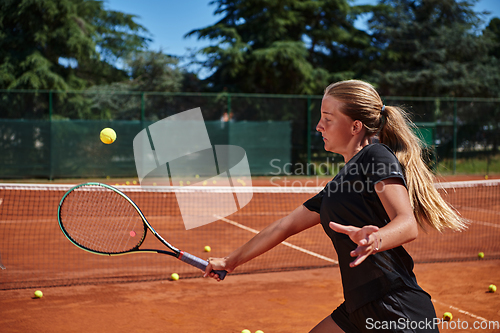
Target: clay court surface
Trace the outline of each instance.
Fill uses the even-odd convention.
[[[199,277],[173,281],[165,280],[152,282],[107,284],[17,289],[0,291],[0,332],[177,332],[181,333],[200,332],[240,332],[246,328],[253,332],[260,329],[266,333],[291,332],[307,332],[339,305],[343,298],[338,266],[326,268],[273,273],[230,275],[222,283]],[[452,312],[454,317],[452,323],[440,325],[441,332],[500,332],[500,292],[488,293],[489,284],[500,286],[500,260],[471,260],[441,263],[419,263],[414,267],[419,284],[432,296],[438,317],[447,311]],[[455,176],[440,181],[455,181],[485,179],[480,176]],[[268,179],[254,179],[254,185],[270,186]],[[40,299],[33,298],[33,292],[40,288],[45,296]],[[437,237],[436,245],[442,252],[446,244]],[[488,223],[498,223],[494,216]],[[476,256],[477,250],[473,249],[472,256]],[[294,181],[305,182],[295,177]],[[169,262],[175,259],[165,258]]]
[[[34,289],[0,291],[0,325],[2,332],[178,332],[186,333],[213,332],[237,333],[246,327],[253,332],[260,329],[266,333],[307,332],[343,300],[338,267],[290,272],[228,276],[224,282],[199,278],[174,281],[49,288],[44,288],[44,298],[32,299]],[[419,264],[414,268],[420,285],[432,295],[438,317],[448,310],[453,313],[455,322],[465,323],[470,327],[477,321],[500,321],[500,293],[487,293],[487,287],[492,283],[500,284],[500,261],[496,260],[475,261],[475,262]],[[440,330],[444,332],[499,332],[500,329],[449,329]]]

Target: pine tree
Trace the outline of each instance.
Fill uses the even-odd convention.
[[[144,48],[149,40],[146,29],[134,21],[135,16],[115,11],[104,10],[103,1],[79,0],[2,0],[0,4],[0,89],[50,89],[59,90],[78,89],[94,85],[122,80],[127,77],[125,72],[116,68],[114,64],[117,59]]]
[[[223,90],[241,92],[299,94],[320,94],[333,77],[351,76],[354,66],[360,58],[360,50],[369,45],[369,35],[354,28],[354,20],[361,11],[354,12],[346,0],[213,0],[217,7],[215,14],[222,14],[223,18],[211,26],[191,31],[187,36],[197,35],[199,39],[211,39],[215,44],[199,51],[207,59],[202,63],[214,72],[207,80],[215,91]]]
[[[378,85],[383,95],[429,96],[457,96],[493,97],[499,96],[499,85],[500,71],[497,60],[489,54],[494,44],[493,40],[488,36],[481,33],[480,28],[482,21],[478,13],[472,10],[475,0],[458,1],[454,0],[381,0],[379,5],[374,11],[373,17],[369,22],[369,27],[373,34],[375,45],[380,51],[373,72],[373,79]]]
[[[485,33],[489,33],[491,37],[494,41],[497,44],[491,49],[490,54],[500,61],[500,18],[494,17],[496,18],[491,19],[491,20],[485,30]]]

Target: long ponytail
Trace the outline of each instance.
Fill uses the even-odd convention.
[[[427,224],[440,231],[446,229],[461,230],[466,228],[466,222],[444,200],[433,185],[433,176],[429,169],[422,159],[422,142],[415,134],[411,127],[415,127],[403,109],[397,107],[385,106],[384,123],[381,127],[379,134],[379,140],[391,148],[403,167],[405,173],[410,200],[418,223],[423,229]]]
[[[390,106],[384,106],[380,97],[374,88],[368,83],[357,80],[349,80],[335,83],[325,88],[325,93],[343,102],[342,112],[355,120],[360,120],[366,128],[367,136],[371,137],[377,135],[380,142],[385,144],[392,149],[404,169],[410,200],[417,221],[423,229],[428,225],[437,230],[441,231],[445,229],[462,230],[466,228],[467,223],[459,214],[446,203],[434,186],[432,174],[422,158],[421,140],[415,134],[412,128],[415,127],[404,110],[398,107]]]

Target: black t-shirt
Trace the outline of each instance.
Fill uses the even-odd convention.
[[[330,221],[345,225],[360,227],[371,225],[382,227],[386,225],[390,220],[375,190],[375,184],[385,179],[392,178],[400,178],[406,186],[401,165],[390,148],[379,143],[366,146],[352,158],[326,186],[321,192],[304,203],[305,207],[320,214],[321,223],[325,231],[332,241],[338,255],[346,306],[350,313],[364,305],[381,297],[391,290],[399,288],[405,285],[414,289],[421,290],[417,283],[413,270],[413,260],[402,246],[371,255],[362,262],[359,266],[351,268],[348,264],[356,258],[350,256],[350,252],[358,246],[346,235],[335,232],[329,226]]]

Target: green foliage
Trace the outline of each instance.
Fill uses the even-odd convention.
[[[135,52],[125,59],[132,80],[127,83],[131,86],[131,90],[154,92],[174,92],[179,91],[182,87],[183,73],[178,67],[178,59],[160,52],[147,51],[145,52]]]
[[[206,59],[202,64],[213,72],[207,80],[212,89],[216,91],[296,94],[319,94],[329,82],[354,78],[369,80],[375,84],[383,95],[419,96],[492,97],[500,96],[500,59],[497,48],[500,42],[498,23],[494,18],[485,33],[479,30],[483,23],[481,14],[472,10],[475,0],[380,0],[377,6],[350,6],[348,0],[285,0],[277,2],[270,0],[212,0],[217,7],[215,13],[223,16],[215,25],[191,31],[187,36],[195,35],[200,39],[210,39],[214,44],[199,51]],[[366,14],[370,14],[368,32],[354,28],[355,19]]]
[[[132,120],[140,120],[141,108],[152,110],[160,109],[165,100],[152,99],[142,95],[142,92],[179,92],[182,88],[184,73],[177,65],[179,60],[161,52],[146,51],[133,53],[125,58],[125,67],[130,74],[130,78],[124,81],[101,85],[93,86],[86,90],[84,94],[78,94],[64,93],[58,94],[60,102],[56,104],[58,118],[85,119]]]
[[[457,159],[456,163],[456,167],[455,174],[464,174],[485,175],[500,174],[500,156],[493,152],[489,152],[489,155],[484,157],[466,158],[461,158]],[[453,159],[447,158],[439,161],[437,168],[437,174],[442,175],[448,175],[453,174]]]
[[[150,93],[144,100],[136,91],[150,92],[203,91],[290,94],[321,94],[325,86],[334,81],[356,78],[368,80],[376,85],[382,95],[423,96],[500,97],[500,19],[494,17],[484,31],[479,31],[482,25],[481,14],[472,10],[475,0],[380,0],[378,5],[351,6],[348,0],[212,0],[221,19],[213,25],[191,31],[186,35],[211,40],[213,44],[200,50],[198,54],[206,58],[200,63],[212,73],[204,82],[179,67],[178,59],[163,53],[144,50],[149,40],[147,30],[135,22],[135,16],[103,9],[103,1],[79,0],[5,0],[0,2],[0,89],[19,89],[86,90],[87,94],[56,93],[50,102],[46,96],[34,94],[21,97],[8,94],[0,98],[0,108],[7,111],[1,117],[48,118],[49,103],[53,103],[58,117],[92,119],[100,117],[107,119],[137,119],[138,110],[145,105],[157,111],[158,117],[169,114],[163,105],[171,99]],[[370,15],[368,31],[356,29],[353,22],[362,15]],[[266,114],[270,112],[265,106],[253,105],[254,114]],[[295,117],[275,111],[283,121]],[[115,66],[117,59],[126,65],[123,70]]]
[[[112,82],[126,78],[126,73],[115,68],[113,64],[117,59],[144,48],[149,40],[146,36],[148,30],[134,22],[135,16],[113,11],[108,11],[103,8],[103,1],[79,0],[2,0],[0,6],[0,89],[51,89],[58,90],[79,89],[93,85]],[[64,61],[69,62],[71,66],[64,65]]]
[[[452,0],[424,0],[420,1],[410,0],[381,0],[380,5],[375,8],[369,26],[380,52],[373,73],[373,79],[378,85],[383,95],[429,96],[447,96],[462,97],[466,96],[485,97],[498,97],[500,89],[500,68],[499,59],[490,55],[494,42],[489,34],[483,34],[478,30],[483,20],[471,9],[475,0],[458,1]]]
[[[491,38],[493,39],[496,44],[490,51],[490,55],[494,56],[496,59],[500,59],[500,18],[495,17],[491,20],[489,24],[485,30],[485,32],[491,34]]]
[[[191,31],[187,36],[196,35],[200,39],[210,39],[214,41],[214,45],[202,49],[198,52],[208,58],[203,64],[214,72],[207,80],[215,91],[223,90],[241,92],[300,94],[319,94],[333,77],[330,72],[335,71],[337,76],[344,72],[353,72],[352,66],[360,57],[360,50],[369,45],[369,38],[365,33],[354,28],[354,19],[362,10],[353,11],[346,0],[326,0],[322,1],[304,0],[284,0],[279,2],[271,0],[248,1],[238,0],[215,0],[211,3],[218,5],[215,14],[225,15],[220,21],[211,26]]]

